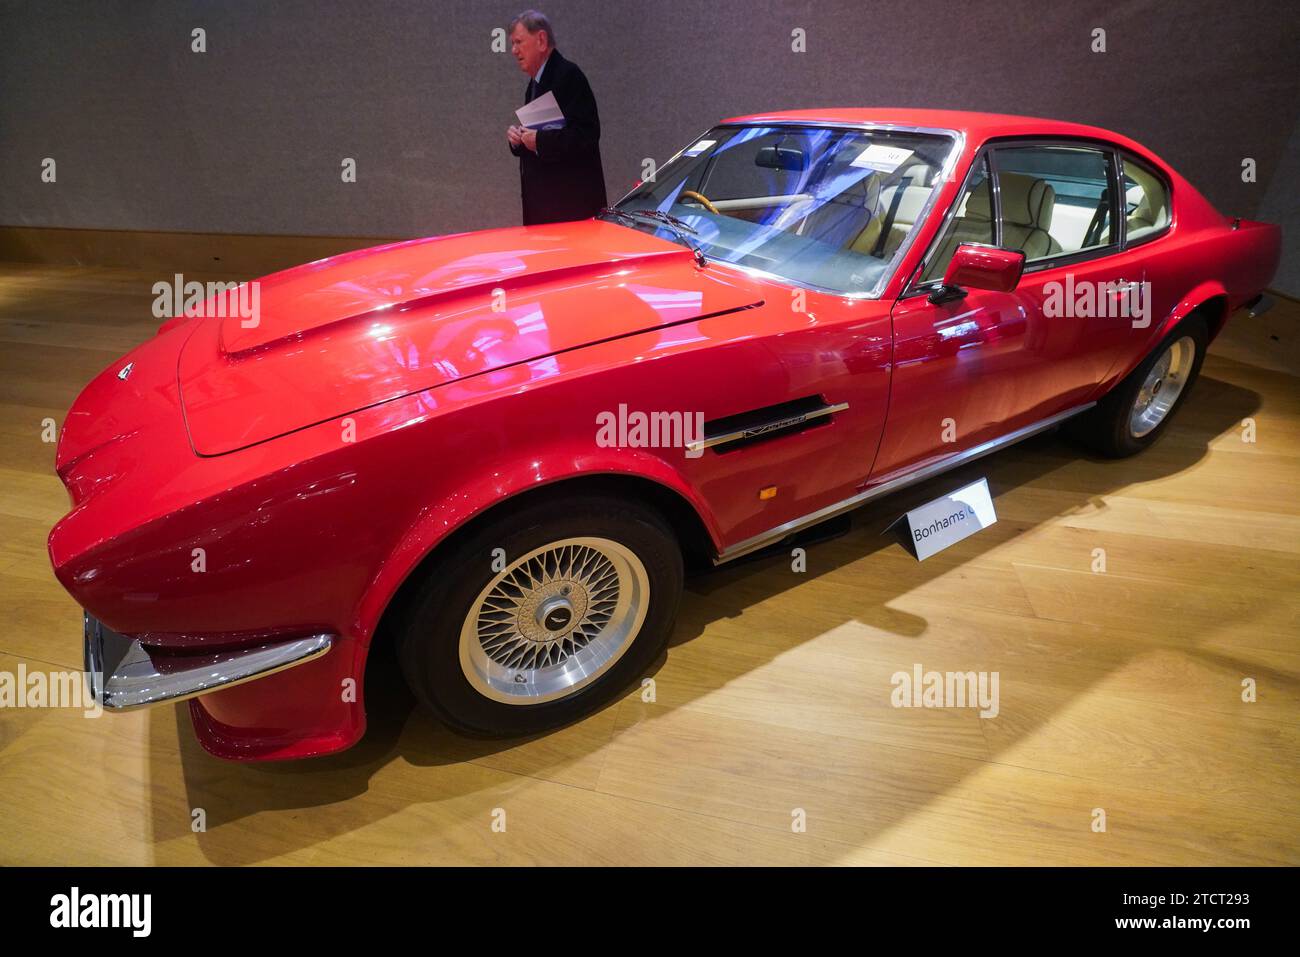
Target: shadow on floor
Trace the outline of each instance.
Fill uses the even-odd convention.
[[[243,765],[220,761],[203,752],[193,736],[186,707],[156,711],[154,721],[176,723],[189,806],[207,809],[210,830],[198,838],[209,859],[222,864],[252,863],[297,849],[291,829],[274,836],[260,834],[255,848],[221,833],[243,819],[267,811],[289,811],[347,802],[372,790],[372,777],[396,760],[430,770],[419,794],[375,793],[313,829],[308,845],[323,842],[395,812],[408,803],[445,800],[459,795],[473,776],[437,774],[437,768],[469,762],[513,749],[533,739],[479,740],[458,736],[418,709],[403,681],[391,650],[379,646],[372,654],[366,681],[369,728],[360,744],[341,754],[300,762]],[[791,588],[899,545],[881,533],[902,511],[985,475],[995,498],[1007,490],[1030,484],[1049,485],[1053,473],[1069,474],[1065,488],[1077,494],[1079,508],[1133,484],[1160,480],[1196,465],[1206,455],[1209,443],[1259,410],[1258,394],[1203,375],[1161,442],[1139,457],[1078,469],[1082,454],[1057,433],[1045,434],[856,511],[849,531],[829,541],[809,546],[808,572],[790,574],[788,549],[744,561],[691,578],[669,649],[697,640],[714,621],[741,615],[750,604],[769,600]],[[888,608],[891,597],[854,611],[857,621],[898,634],[920,636],[928,626],[924,619]],[[1002,521],[973,538],[980,556],[1037,525]],[[188,819],[177,819],[173,809],[158,807],[153,815],[156,842],[188,833]],[[953,563],[933,559],[915,565],[905,593],[953,570]],[[826,629],[821,624],[789,635],[788,648],[815,638]],[[745,672],[728,673],[720,661],[715,684],[720,687]],[[890,826],[896,819],[873,823],[871,831]],[[1214,630],[1220,622],[1204,620],[1202,631]],[[558,760],[574,760],[571,749]],[[1186,635],[1189,648],[1198,636]]]

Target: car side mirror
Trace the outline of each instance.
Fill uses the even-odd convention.
[[[931,302],[940,302],[960,297],[967,288],[982,289],[1001,292],[1011,292],[1016,288],[1021,278],[1025,263],[1025,253],[981,244],[963,243],[957,247],[946,269],[942,284],[930,296]]]

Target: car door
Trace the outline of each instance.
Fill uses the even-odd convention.
[[[1115,343],[1103,335],[1098,314],[1113,310],[1110,303],[1079,313],[1080,290],[1102,292],[1117,277],[1140,283],[1142,276],[1116,277],[1115,173],[1113,152],[1097,144],[1016,140],[984,148],[972,164],[962,190],[906,293],[897,301],[892,314],[895,346],[889,417],[873,473],[873,482],[980,444],[1045,419],[1086,400],[1108,367]],[[1024,251],[1027,263],[1020,284],[1011,293],[967,288],[963,294],[939,295],[944,272],[958,244],[979,243]]]
[[[1099,317],[1090,324],[1092,339],[1106,367],[1102,379],[1122,375],[1155,345],[1164,318],[1171,312],[1189,289],[1180,248],[1168,238],[1173,219],[1169,184],[1155,166],[1122,151],[1116,155],[1124,212],[1119,221],[1122,251],[1105,261],[1117,290],[1108,300],[1109,304],[1129,307],[1107,317]]]

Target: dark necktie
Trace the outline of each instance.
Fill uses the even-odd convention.
[[[530,79],[526,95],[526,103],[531,102],[535,98],[537,87],[537,83],[535,79]]]

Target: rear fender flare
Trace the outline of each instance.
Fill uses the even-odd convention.
[[[1116,365],[1096,391],[1093,397],[1099,397],[1107,393],[1147,358],[1177,325],[1194,312],[1204,310],[1208,312],[1207,318],[1211,340],[1226,318],[1228,291],[1218,280],[1209,280],[1199,284],[1186,294],[1162,320],[1152,323],[1141,350],[1125,363]]]

